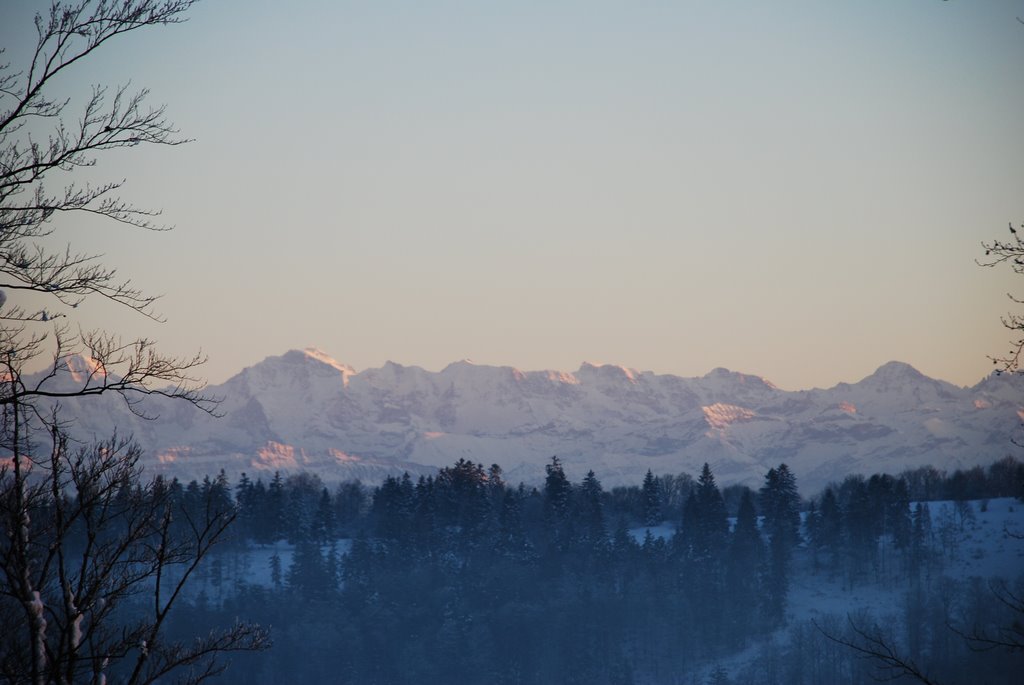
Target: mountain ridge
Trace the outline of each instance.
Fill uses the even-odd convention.
[[[223,398],[218,421],[184,403],[147,397],[146,412],[161,414],[161,421],[142,422],[113,397],[65,403],[79,440],[105,436],[114,430],[133,434],[145,449],[147,470],[189,480],[224,469],[230,476],[310,469],[329,482],[353,478],[375,481],[400,472],[429,473],[460,458],[503,466],[511,480],[539,481],[551,456],[557,454],[576,478],[592,468],[607,485],[639,482],[648,468],[657,473],[695,472],[707,460],[723,482],[758,483],[767,469],[785,460],[811,490],[850,473],[893,471],[926,464],[949,469],[988,463],[1013,452],[1012,438],[1024,416],[1024,376],[989,376],[969,388],[930,378],[903,362],[887,362],[861,381],[799,391],[781,390],[762,377],[718,368],[694,379],[585,361],[576,372],[551,370],[529,371],[457,361],[436,372],[392,362],[358,372],[314,347],[275,355],[243,369],[207,392]],[[69,368],[81,376],[82,363],[72,362]]]

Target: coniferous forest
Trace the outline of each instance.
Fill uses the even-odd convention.
[[[1024,225],[1019,224],[1024,13],[1006,3],[442,3],[257,3],[184,0],[33,0],[0,3],[0,685],[314,684],[371,685],[861,685],[885,680],[950,685],[1024,683],[1024,464],[1010,456],[984,467],[852,475],[812,493],[799,483],[896,464],[978,464],[1022,448],[1024,323],[1017,277],[1024,275]],[[443,360],[446,349],[547,367],[580,354],[633,362],[660,373],[585,361],[575,373]],[[896,360],[849,384],[887,349],[906,353],[956,383],[940,381]],[[346,350],[346,365],[315,348],[267,356],[298,339]],[[796,393],[718,363],[761,369]],[[323,482],[321,477],[392,475],[379,483]],[[147,464],[165,474],[210,474],[191,483],[144,473]],[[153,337],[167,314],[175,322],[159,347]],[[695,473],[653,473],[709,460]]]
[[[783,464],[769,470],[759,490],[738,486],[720,488],[707,464],[697,477],[647,475],[640,485],[605,489],[592,472],[574,483],[554,457],[538,487],[506,483],[499,468],[460,460],[429,478],[391,477],[373,489],[351,481],[329,489],[309,474],[230,482],[223,475],[200,483],[167,485],[183,507],[232,507],[237,513],[233,542],[205,564],[198,591],[178,613],[171,628],[186,637],[203,628],[242,619],[270,627],[274,646],[264,653],[240,655],[231,666],[231,680],[256,682],[422,683],[867,683],[900,674],[854,648],[876,638],[937,683],[1015,683],[1020,671],[1021,578],[955,578],[945,572],[967,548],[962,544],[977,515],[995,498],[1020,498],[1024,491],[1024,465],[1011,458],[951,475],[927,467],[894,475],[851,476],[804,501],[798,492],[796,476]],[[806,590],[822,583],[849,593],[850,605],[792,619],[794,582]],[[876,591],[901,598],[883,614],[864,609],[854,598]],[[264,550],[263,562],[253,562],[252,550]]]

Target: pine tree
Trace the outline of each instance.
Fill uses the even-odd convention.
[[[897,550],[904,551],[908,550],[910,543],[912,523],[908,482],[903,478],[899,478],[895,483],[886,511],[887,527],[892,537],[893,543]]]
[[[602,500],[603,490],[600,482],[596,477],[595,472],[590,470],[580,485],[580,495],[577,502],[577,515],[579,519],[579,535],[582,545],[591,552],[597,552],[605,550],[607,546],[607,529],[605,524]]]
[[[726,598],[727,616],[726,635],[738,647],[753,631],[756,625],[755,619],[760,589],[758,569],[762,566],[764,558],[764,545],[757,523],[757,518],[751,493],[747,490],[742,496],[734,530],[730,542],[726,564]]]
[[[813,498],[809,503],[808,509],[805,520],[805,530],[812,556],[812,562],[813,570],[815,574],[820,570],[820,559],[819,555],[820,549],[815,541],[820,537],[821,515],[816,501]]]
[[[692,530],[690,541],[690,574],[689,587],[692,604],[696,613],[704,617],[704,628],[701,638],[709,645],[719,644],[725,625],[723,610],[725,587],[725,553],[728,541],[728,517],[722,497],[709,466],[705,463],[687,508],[691,521],[688,525]]]
[[[654,477],[652,471],[648,469],[644,478],[641,489],[641,497],[643,525],[652,527],[660,525],[664,519],[664,515],[662,509],[660,481]]]
[[[335,523],[335,510],[328,490],[325,486],[321,491],[312,523],[313,529],[311,537],[316,543],[322,545],[334,540],[336,536]]]
[[[522,518],[522,503],[520,491],[507,490],[501,504],[499,519],[498,549],[504,554],[515,559],[521,559],[526,557],[530,548],[530,544],[525,533]]]
[[[849,582],[854,583],[865,574],[875,556],[877,541],[873,522],[875,518],[866,482],[863,478],[850,476],[844,481],[843,486],[846,491],[846,500],[843,516],[845,527],[844,543],[848,578]]]
[[[838,571],[841,560],[842,539],[843,531],[842,516],[838,501],[832,488],[827,488],[822,497],[818,517],[819,521],[815,529],[811,542],[818,550],[828,555],[828,562],[830,570],[834,573]]]
[[[269,495],[267,487],[259,477],[252,486],[248,498],[248,503],[250,526],[250,537],[254,541],[263,545],[271,541],[271,533],[266,523]]]
[[[765,589],[765,614],[770,624],[777,625],[783,621],[789,586],[789,568],[792,552],[799,540],[799,497],[794,476],[784,463],[777,468],[770,469],[766,476],[765,484],[760,491],[761,507],[764,518],[764,526],[769,539],[769,550]]]
[[[415,514],[413,521],[413,526],[415,533],[413,539],[414,545],[420,552],[429,556],[438,546],[442,526],[439,517],[438,490],[437,483],[433,476],[420,476],[414,489]]]
[[[561,522],[565,520],[568,514],[571,494],[571,485],[566,476],[560,460],[557,456],[553,456],[550,464],[545,466],[546,475],[544,493],[545,512],[553,522]]]
[[[612,539],[612,551],[618,561],[627,566],[631,565],[638,549],[638,545],[636,541],[629,532],[625,517],[619,517]]]
[[[374,523],[374,530],[376,537],[395,540],[408,536],[412,515],[414,489],[407,473],[403,479],[399,479],[393,476],[386,477],[382,484],[374,491],[371,508],[371,512]]]
[[[350,536],[354,534],[364,515],[367,502],[367,491],[359,480],[341,482],[337,487],[334,498],[336,524],[340,533]]]
[[[266,531],[265,536],[265,541],[274,542],[284,537],[286,529],[285,506],[285,494],[284,483],[280,472],[276,472],[268,487],[267,498],[267,505],[264,512],[262,529]]]
[[[917,502],[914,507],[912,517],[912,529],[910,547],[910,571],[911,579],[916,585],[920,580],[920,571],[928,569],[929,550],[931,537],[931,524],[930,511],[927,503]]]
[[[243,539],[255,539],[254,525],[255,521],[254,517],[255,513],[253,498],[253,484],[245,472],[242,472],[238,484],[235,489],[235,499],[238,509],[238,515],[236,525],[239,533]]]
[[[349,550],[341,559],[343,597],[348,605],[354,608],[362,607],[370,600],[373,581],[376,577],[375,570],[376,557],[374,548],[362,530],[355,537]]]
[[[728,514],[722,497],[708,464],[704,463],[696,491],[696,501],[699,513],[696,535],[697,555],[718,561],[725,547],[729,527]]]
[[[696,492],[692,491],[688,497],[684,506],[681,526],[673,540],[677,554],[688,560],[694,559],[698,554],[700,536],[699,531],[703,525],[701,521],[701,513]]]
[[[220,469],[218,474],[211,484],[210,491],[209,505],[214,512],[219,513],[232,512],[235,508],[235,502],[232,496],[230,485],[224,469]]]
[[[778,467],[770,470],[766,475],[765,484],[760,491],[761,507],[766,529],[769,535],[778,537],[791,548],[796,546],[800,540],[800,500],[795,477],[784,462]]]
[[[202,492],[201,488],[197,480],[193,479],[185,486],[182,498],[182,503],[185,515],[191,520],[198,520],[202,513],[204,506]]]
[[[282,561],[278,553],[275,551],[270,558],[269,562],[271,573],[271,580],[272,584],[275,589],[280,589],[283,585]]]
[[[319,545],[310,539],[300,539],[296,544],[291,565],[288,571],[286,580],[288,588],[293,592],[308,598],[324,598],[336,589],[334,581],[333,571],[328,560],[324,556]]]

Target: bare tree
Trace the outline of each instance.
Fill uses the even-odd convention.
[[[899,648],[895,639],[881,630],[877,624],[866,628],[864,619],[859,620],[847,615],[849,630],[844,634],[813,622],[818,631],[828,639],[850,649],[873,665],[875,680],[888,681],[909,678],[925,685],[941,685],[924,665],[918,663]],[[992,580],[989,585],[992,595],[1007,611],[1008,620],[1003,625],[973,626],[968,630],[947,623],[946,628],[961,638],[969,649],[976,652],[999,650],[1014,653],[1024,652],[1024,598],[1010,589],[1004,581]]]
[[[852,650],[862,657],[873,663],[875,679],[881,681],[891,681],[909,677],[925,685],[941,685],[919,665],[913,660],[900,653],[891,637],[886,636],[876,625],[869,629],[857,624],[852,617],[848,617],[849,633],[844,635],[829,631],[814,621],[815,627],[828,639]]]
[[[106,299],[159,322],[155,300],[95,254],[59,242],[60,232],[78,217],[98,217],[143,230],[162,231],[169,227],[157,223],[159,212],[136,207],[118,197],[124,181],[91,184],[67,183],[68,173],[96,165],[100,157],[115,150],[146,145],[176,145],[186,142],[165,116],[164,107],[148,105],[148,91],[95,86],[80,106],[55,92],[55,82],[117,36],[148,27],[179,23],[195,0],[77,0],[54,3],[35,18],[36,45],[22,70],[0,63],[0,621],[5,638],[0,643],[0,678],[13,683],[104,682],[107,673],[116,672],[127,683],[149,683],[172,674],[197,683],[219,672],[218,653],[265,647],[266,633],[245,624],[183,644],[165,639],[166,616],[181,598],[184,585],[233,520],[233,509],[215,505],[214,497],[199,511],[185,509],[163,481],[142,482],[138,447],[117,437],[99,445],[71,447],[59,410],[60,400],[110,394],[121,397],[135,414],[156,419],[140,401],[149,394],[177,398],[213,413],[217,404],[201,394],[203,383],[194,375],[203,355],[180,358],[162,355],[147,338],[123,340],[104,331],[85,331],[75,324],[75,309],[86,299]]]
[[[968,632],[951,626],[952,630],[965,639],[971,650],[978,651],[988,651],[994,649],[1003,649],[1013,652],[1024,652],[1024,596],[1011,590],[1005,581],[995,580],[989,582],[990,591],[1002,606],[1009,610],[1013,620],[1007,624],[987,627],[975,625]]]
[[[81,185],[71,182],[54,191],[47,181],[78,169],[95,166],[100,153],[147,144],[176,145],[186,142],[165,118],[164,107],[148,107],[146,90],[133,92],[125,85],[112,90],[97,85],[72,121],[68,115],[71,100],[52,94],[53,81],[115,37],[144,27],[179,23],[195,0],[82,0],[73,4],[53,3],[47,15],[36,15],[37,42],[26,70],[14,71],[9,63],[0,64],[0,291],[0,363],[5,374],[0,406],[31,405],[35,399],[116,392],[128,399],[150,391],[183,398],[211,411],[212,407],[198,392],[202,385],[191,373],[203,360],[202,355],[178,359],[159,354],[149,339],[123,341],[102,331],[76,332],[69,317],[81,302],[91,296],[108,299],[150,318],[161,320],[153,308],[156,299],[119,275],[117,269],[103,263],[99,255],[78,251],[69,242],[63,249],[50,247],[60,217],[97,216],[145,230],[161,231],[169,228],[155,222],[159,212],[138,208],[117,195],[124,181]],[[47,389],[65,369],[68,358],[79,353],[89,357],[95,370],[79,389]],[[49,372],[30,386],[22,381],[25,367],[46,356],[50,356]],[[42,295],[44,307],[32,310],[12,299],[15,294],[28,292]],[[39,128],[48,123],[49,129],[41,136]]]
[[[184,588],[212,548],[221,541],[237,513],[212,491],[205,492],[199,506],[188,506],[175,490],[159,479],[143,484],[138,463],[141,451],[129,440],[114,439],[72,451],[59,429],[53,429],[49,459],[34,464],[45,471],[43,478],[27,479],[16,470],[0,470],[0,509],[16,527],[0,541],[0,623],[12,630],[0,644],[0,678],[7,682],[55,683],[100,682],[111,672],[127,683],[152,683],[172,672],[183,672],[183,682],[197,683],[224,670],[215,657],[226,652],[266,647],[268,634],[258,627],[240,623],[226,630],[200,636],[188,643],[165,639],[163,630],[172,607],[181,599]]]
[[[1024,242],[1019,231],[1009,224],[1010,239],[996,240],[981,245],[985,250],[985,259],[977,261],[981,266],[992,267],[1008,263],[1015,273],[1024,275]],[[1019,370],[1024,347],[1024,315],[1010,312],[1002,320],[1003,325],[1012,332],[1011,346],[1006,355],[989,357],[1000,371],[1015,372]],[[1024,304],[1024,300],[1018,298],[1008,293],[1009,299],[1016,304]],[[1020,228],[1024,232],[1024,224]]]

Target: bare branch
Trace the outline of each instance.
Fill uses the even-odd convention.
[[[964,639],[971,650],[982,652],[997,649],[1004,649],[1014,653],[1024,651],[1024,598],[1011,591],[1005,582],[993,580],[988,585],[994,597],[1005,607],[1009,609],[1014,618],[1008,625],[985,627],[974,625],[969,632],[950,626],[952,630]]]
[[[1021,234],[1011,223],[1009,226],[1010,238],[1006,240],[997,240],[987,243],[983,242],[982,246],[985,251],[985,260],[975,260],[981,266],[991,268],[1003,264],[1009,264],[1015,273],[1024,275],[1024,241]],[[1005,328],[1013,332],[1010,349],[1005,355],[989,357],[997,367],[997,373],[1018,371],[1024,354],[1024,315],[1009,313],[1001,319]],[[1021,300],[1008,293],[1009,300],[1021,305]],[[1024,232],[1024,224],[1019,231]]]
[[[869,631],[857,625],[848,614],[849,627],[853,634],[853,638],[848,638],[828,632],[815,621],[811,621],[817,630],[828,639],[851,649],[863,658],[872,661],[875,666],[874,679],[881,681],[890,681],[905,677],[910,677],[925,685],[941,685],[929,676],[912,660],[901,655],[889,638],[885,637],[877,627]]]
[[[100,217],[122,226],[161,231],[160,211],[140,208],[118,197],[125,180],[86,184],[65,183],[58,191],[47,186],[59,175],[94,166],[111,151],[146,145],[178,145],[187,141],[167,119],[163,105],[151,106],[147,89],[95,87],[79,106],[55,92],[55,79],[113,38],[144,27],[179,23],[195,0],[54,0],[47,14],[36,14],[37,44],[24,71],[0,63],[0,522],[9,535],[0,535],[0,681],[39,683],[101,682],[108,667],[120,662],[133,683],[149,683],[175,673],[195,684],[223,671],[218,654],[267,647],[266,631],[243,623],[183,645],[165,641],[163,626],[202,561],[223,539],[236,514],[232,508],[218,510],[209,500],[201,511],[188,511],[159,478],[146,484],[141,478],[141,450],[129,439],[118,437],[72,450],[60,405],[107,393],[121,398],[135,415],[155,420],[154,404],[145,398],[181,399],[213,414],[217,401],[202,394],[203,383],[194,371],[206,358],[163,356],[148,338],[125,339],[100,331],[73,331],[74,309],[88,299],[107,299],[159,322],[153,307],[157,300],[104,262],[103,255],[82,251],[58,239],[64,217]],[[31,306],[13,299],[30,292],[46,302]],[[25,372],[43,362],[42,371]]]

